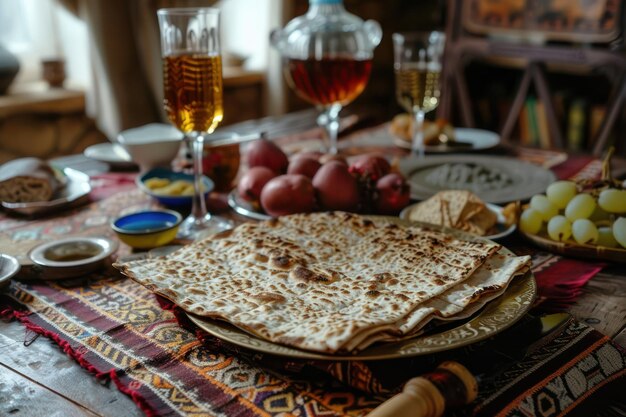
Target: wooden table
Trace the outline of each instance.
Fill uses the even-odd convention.
[[[130,398],[120,392],[113,384],[102,385],[50,340],[28,331],[16,321],[8,322],[1,321],[0,326],[0,415],[32,417],[57,415],[62,416],[136,416],[143,415]],[[626,346],[626,267],[612,264],[588,282],[578,300],[567,310],[577,318],[612,338],[622,346]]]

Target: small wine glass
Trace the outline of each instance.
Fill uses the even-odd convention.
[[[395,33],[392,36],[394,48],[394,69],[396,81],[396,98],[399,104],[414,117],[414,127],[412,145],[412,150],[420,158],[424,158],[424,119],[426,113],[433,110],[438,106],[440,93],[440,78],[445,41],[445,33],[438,31],[429,31],[425,32]]]
[[[179,237],[193,239],[231,228],[233,225],[231,221],[211,215],[207,210],[202,185],[202,163],[205,138],[211,141],[211,134],[223,118],[222,89],[222,67],[219,40],[219,10],[214,8],[168,8],[157,10],[159,22],[163,63],[164,107],[171,123],[185,134],[185,139],[192,153],[194,178],[194,193],[191,214],[184,220],[179,229]]]

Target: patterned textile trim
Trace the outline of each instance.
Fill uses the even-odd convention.
[[[617,400],[613,387],[625,386],[626,380],[626,354],[620,346],[614,344],[596,331],[581,323],[573,321],[561,334],[526,358],[480,386],[478,404],[473,411],[473,415],[486,416],[549,416],[566,415],[576,410],[578,406],[593,407],[597,411]],[[611,390],[602,390],[610,384]]]
[[[397,388],[410,377],[431,369],[435,364],[421,359],[381,363],[319,364],[303,364],[260,355],[234,354],[216,339],[207,337],[202,344],[196,337],[196,332],[179,327],[174,312],[164,310],[149,292],[134,282],[120,279],[115,271],[104,271],[88,278],[55,282],[13,282],[9,290],[0,297],[0,310],[22,322],[28,329],[49,337],[82,366],[99,378],[111,380],[149,415],[179,415],[216,416],[236,414],[242,416],[297,415],[305,417],[324,416],[363,416],[389,396],[389,389]],[[108,221],[123,212],[148,207],[152,204],[139,190],[122,193],[55,218],[31,223],[8,218],[0,220],[0,246],[24,254],[27,246],[69,234],[79,235],[111,233]],[[495,397],[483,407],[496,413],[515,400],[520,404],[512,413],[525,406],[524,399],[517,397],[529,387],[540,387],[540,381],[550,383],[540,358],[534,354],[506,372],[510,375],[519,367],[522,371],[523,387],[511,386],[509,391],[499,391],[505,382],[496,385]],[[579,396],[566,411],[572,414],[589,406],[596,406],[616,387],[624,387],[623,371],[612,374],[613,383],[598,383],[590,396]],[[597,353],[598,361],[607,362],[603,355],[615,353],[602,347],[613,345],[605,343],[571,366],[573,370]],[[551,256],[543,258],[536,266],[537,275],[559,265],[562,258]],[[574,356],[598,339],[598,332],[588,331],[590,339],[581,339],[580,344],[572,343]],[[563,359],[558,351],[552,363]],[[490,393],[486,384],[480,394]],[[527,368],[535,360],[536,369]],[[349,387],[338,380],[359,388]]]
[[[131,281],[99,276],[91,280],[78,282],[30,284],[14,283],[10,289],[11,303],[1,299],[0,305],[8,305],[12,315],[34,331],[50,337],[83,366],[99,378],[112,379],[122,391],[130,395],[148,415],[215,415],[263,416],[284,413],[305,416],[363,416],[385,399],[357,392],[327,378],[323,380],[311,380],[291,375],[278,374],[202,345],[195,336],[178,325],[172,313],[161,309],[154,297],[142,287]],[[20,310],[19,305],[26,305],[29,311]]]
[[[562,179],[580,180],[583,179],[599,179],[602,171],[602,165],[601,161],[593,157],[584,155],[578,156],[571,156],[564,162],[552,168],[557,178]]]
[[[149,415],[227,415],[256,416],[289,413],[304,416],[363,416],[386,398],[353,390],[327,377],[319,378],[321,366],[315,363],[298,364],[262,355],[234,355],[206,337],[207,344],[200,343],[193,332],[180,327],[173,313],[162,308],[159,303],[147,290],[131,281],[101,275],[89,280],[68,281],[63,284],[46,283],[36,284],[13,283],[9,293],[11,300],[2,300],[2,305],[31,330],[50,337],[83,366],[100,378],[111,379]],[[476,411],[481,415],[495,415],[500,412],[516,415],[527,410],[537,411],[537,402],[545,405],[549,394],[564,386],[569,390],[554,407],[565,410],[576,410],[591,403],[597,406],[607,400],[605,387],[624,384],[625,355],[596,331],[581,323],[571,323],[567,330],[539,349],[481,386],[481,396]],[[337,377],[349,375],[348,380],[366,382],[361,388],[368,389],[389,379],[395,382],[417,375],[433,364],[417,360],[376,363],[325,364],[325,370]],[[576,388],[585,381],[584,389]],[[20,305],[27,306],[28,310],[20,309]]]
[[[601,407],[615,398],[614,387],[626,380],[626,355],[622,348],[614,344],[605,336],[586,325],[572,320],[562,333],[554,336],[545,344],[514,364],[510,364],[504,369],[498,367],[498,373],[487,382],[480,385],[480,393],[475,408],[458,412],[454,415],[509,416],[535,416],[548,415],[557,408],[549,402],[565,388],[566,394],[559,397],[559,407],[566,407],[565,412],[578,411],[578,407]],[[269,366],[278,371],[305,372],[314,368],[325,372],[347,384],[364,391],[393,393],[401,389],[404,382],[410,378],[431,370],[442,361],[452,359],[465,363],[471,363],[477,349],[484,349],[490,342],[481,343],[482,347],[477,347],[420,358],[398,361],[366,362],[353,361],[347,362],[326,362],[306,361],[295,365],[291,362],[275,361],[265,355],[246,351],[219,341],[196,328],[196,333],[199,339],[214,346],[218,345],[239,356],[246,356],[249,360]],[[194,327],[182,312],[165,299],[161,306],[178,311],[181,324],[189,328]],[[611,390],[602,390],[611,382]]]

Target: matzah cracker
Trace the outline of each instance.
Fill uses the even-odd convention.
[[[428,228],[398,226],[382,219],[373,221],[359,215],[337,212],[293,215],[255,224],[247,223],[231,231],[192,244],[163,258],[115,264],[123,273],[172,300],[186,311],[203,316],[222,319],[267,340],[309,350],[330,353],[339,351],[356,335],[397,323],[422,303],[442,293],[469,278],[501,246],[487,241],[468,241]]]
[[[383,341],[387,342],[404,340],[420,334],[425,325],[435,319],[445,321],[465,319],[476,313],[488,302],[502,295],[514,278],[523,275],[530,269],[531,261],[529,255],[520,257],[500,251],[492,256],[467,280],[426,302],[419,306],[402,320],[395,325],[393,330],[387,329],[379,334],[360,341],[360,345],[352,346],[358,351],[373,343]]]

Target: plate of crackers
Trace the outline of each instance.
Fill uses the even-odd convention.
[[[424,139],[425,151],[428,153],[448,153],[473,152],[490,149],[496,146],[500,143],[500,138],[498,134],[488,130],[468,128],[456,128],[444,119],[438,119],[433,121],[427,120],[424,121]],[[396,146],[410,150],[412,148],[413,128],[413,118],[407,114],[399,114],[394,117],[389,126],[389,131]]]
[[[502,238],[511,234],[516,228],[516,222],[519,204],[512,203],[504,207],[484,202],[472,192],[465,190],[445,190],[438,193],[426,200],[406,207],[400,214],[400,218],[405,220],[433,224],[463,231],[493,240]]]

